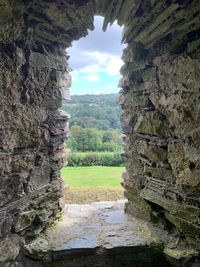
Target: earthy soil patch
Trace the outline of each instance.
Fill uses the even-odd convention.
[[[100,201],[114,201],[122,199],[124,199],[123,190],[122,188],[118,189],[102,188],[69,188],[67,192],[65,197],[66,203],[71,204],[75,204],[75,203],[79,204],[83,204],[95,202]]]

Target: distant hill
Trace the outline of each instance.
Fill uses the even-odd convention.
[[[121,129],[120,122],[120,112],[121,114],[120,108],[117,102],[118,94],[103,94],[101,95],[75,95],[71,96],[71,100],[64,104],[63,107],[64,110],[71,115],[70,126],[78,125],[84,128],[95,128],[99,130],[117,129]]]

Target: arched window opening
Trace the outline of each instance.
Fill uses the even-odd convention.
[[[69,150],[68,160],[68,165],[62,169],[62,176],[64,180],[69,186],[66,196],[67,203],[86,203],[105,200],[117,200],[123,198],[123,190],[121,184],[121,178],[124,171],[123,146],[120,119],[121,110],[117,102],[119,89],[118,84],[120,77],[120,69],[123,64],[121,57],[124,46],[120,44],[121,42],[122,29],[115,23],[104,33],[102,30],[103,18],[95,15],[94,20],[95,31],[89,33],[87,37],[73,43],[73,46],[66,51],[69,56],[69,65],[73,69],[72,73],[71,100],[63,103],[63,109],[71,115],[70,126],[70,138],[66,143]]]

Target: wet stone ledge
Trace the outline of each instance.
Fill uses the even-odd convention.
[[[145,267],[166,267],[173,266],[167,261],[163,251],[163,245],[168,239],[168,235],[166,231],[154,227],[150,227],[143,221],[130,216],[124,213],[124,208],[125,200],[114,202],[100,202],[84,205],[75,205],[77,204],[66,205],[63,217],[30,244],[24,246],[26,257],[23,257],[24,264],[20,266],[33,267],[44,267],[48,266],[53,267],[120,267],[124,266]],[[162,242],[158,239],[157,235],[162,236]]]

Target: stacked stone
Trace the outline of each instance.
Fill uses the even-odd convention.
[[[153,129],[150,119],[155,116],[155,108],[149,98],[149,94],[147,90],[146,81],[154,70],[154,68],[150,66],[146,67],[146,52],[143,45],[135,43],[131,46],[130,45],[124,50],[123,59],[125,63],[121,70],[123,77],[118,85],[123,89],[120,91],[119,103],[124,111],[121,117],[121,120],[123,128],[125,147],[125,159],[127,172],[123,176],[124,180],[123,185],[125,189],[125,195],[129,201],[126,207],[127,211],[137,216],[142,214],[143,218],[150,220],[151,218],[151,210],[147,203],[140,196],[140,191],[143,186],[144,179],[143,178],[143,163],[147,162],[146,156],[142,157],[147,152],[149,144],[148,138],[151,136]],[[151,158],[153,154],[149,147],[149,157]],[[142,153],[137,153],[139,148]]]
[[[192,242],[196,247],[200,245],[199,197],[200,187],[199,127],[200,123],[198,98],[200,91],[198,74],[199,70],[199,22],[199,18],[195,11],[199,4],[195,1],[176,3],[160,1],[156,3],[148,1],[141,1],[131,18],[130,24],[125,24],[123,39],[128,45],[123,54],[124,65],[121,70],[123,77],[120,83],[122,89],[119,102],[124,111],[121,119],[124,133],[126,166],[127,171],[124,175],[125,196],[129,199],[125,211],[151,221],[164,223],[165,227],[186,238],[187,242]],[[184,20],[180,20],[184,13]],[[193,26],[190,25],[193,20]]]
[[[122,90],[120,98],[120,103],[123,109],[122,121],[125,138],[126,173],[124,177],[125,194],[128,199],[127,212],[146,219],[161,222],[170,230],[174,229],[180,236],[195,242],[198,246],[200,232],[199,225],[200,156],[199,113],[199,69],[200,63],[199,0],[190,1],[118,0],[107,1],[103,0],[13,1],[0,0],[0,88],[1,92],[0,105],[1,124],[0,129],[0,186],[0,232],[1,236],[0,247],[0,266],[9,266],[11,261],[16,257],[25,240],[38,234],[47,225],[55,219],[61,207],[59,199],[62,195],[62,184],[59,171],[64,161],[66,152],[63,143],[66,137],[68,115],[59,111],[62,99],[68,97],[68,89],[70,85],[69,68],[66,62],[65,48],[70,46],[72,41],[87,35],[89,29],[93,29],[93,14],[99,14],[105,17],[103,30],[116,19],[120,25],[124,25],[123,41],[129,45],[122,56],[125,64],[121,71],[123,76],[121,83]]]
[[[62,204],[60,200],[62,196],[63,186],[59,171],[65,161],[66,151],[63,144],[66,139],[68,128],[67,122],[70,116],[57,109],[62,106],[62,99],[69,98],[69,88],[71,83],[65,50],[57,45],[53,46],[44,42],[37,43],[34,38],[34,28],[32,22],[32,18],[28,21],[27,17],[21,13],[25,8],[17,4],[13,6],[6,1],[2,3],[1,12],[8,14],[0,18],[8,21],[9,13],[11,22],[7,21],[6,28],[9,34],[6,35],[6,30],[2,28],[3,35],[0,36],[0,56],[1,60],[0,69],[0,84],[1,96],[0,103],[1,107],[0,144],[0,235],[0,266],[9,266],[19,253],[24,241],[36,236],[42,231],[45,226],[53,222],[62,209]],[[15,32],[10,35],[12,28],[16,23]]]

